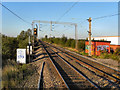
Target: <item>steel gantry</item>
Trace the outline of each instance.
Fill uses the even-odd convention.
[[[77,24],[75,23],[67,22],[63,22],[51,21],[45,21],[37,20],[33,20],[32,25],[32,29],[33,31],[34,24],[37,23],[39,24],[39,30],[40,28],[40,23],[49,23],[50,25],[50,30],[52,30],[52,24],[58,24],[67,25],[71,25],[75,26],[75,46],[77,50],[78,46],[78,42],[77,29]]]

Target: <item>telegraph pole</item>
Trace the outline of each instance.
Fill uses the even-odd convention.
[[[90,16],[88,20],[89,24],[89,32],[88,30],[89,38],[89,49],[88,47],[89,52],[89,56],[91,56],[91,22],[92,20]]]

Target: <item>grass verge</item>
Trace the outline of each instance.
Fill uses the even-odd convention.
[[[3,67],[2,74],[2,88],[14,88],[18,85],[22,83],[22,81],[27,80],[25,79],[29,79],[27,78],[33,74],[35,70],[33,69],[37,68],[32,64],[17,64],[15,61],[11,60],[9,61],[8,61],[6,65]]]

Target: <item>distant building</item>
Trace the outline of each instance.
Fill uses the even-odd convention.
[[[102,41],[96,40],[92,40],[91,45],[91,55],[100,55],[101,51],[102,51],[106,50],[109,54],[110,52],[110,41]],[[85,52],[88,53],[90,51],[88,49],[89,45],[89,41],[86,41],[85,44],[86,48],[85,46]]]
[[[110,46],[111,50],[115,51],[117,49],[115,48],[120,48],[120,36],[103,36],[99,37],[92,37],[92,40],[98,40],[111,41]]]

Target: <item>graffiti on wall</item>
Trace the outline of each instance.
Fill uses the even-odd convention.
[[[85,49],[89,50],[88,49],[89,45],[86,45]]]
[[[97,51],[102,50],[103,51],[104,50],[108,50],[106,49],[110,46],[106,45],[98,45],[97,47]]]

